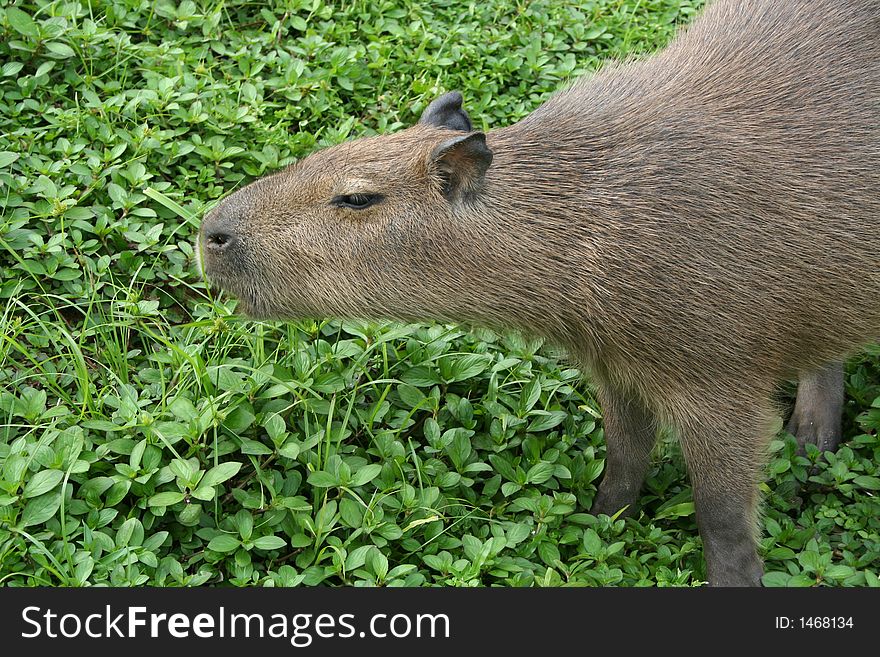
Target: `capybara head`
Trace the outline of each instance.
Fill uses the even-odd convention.
[[[281,172],[259,180],[230,195],[208,214],[201,227],[198,245],[201,266],[209,281],[240,299],[240,311],[257,318],[324,317],[422,317],[438,306],[430,300],[469,276],[468,263],[479,257],[468,250],[481,247],[468,237],[468,228],[460,224],[480,193],[492,156],[483,133],[473,131],[460,94],[452,91],[429,104],[417,125],[397,133],[360,139],[319,151]],[[443,284],[427,280],[437,267],[443,268]]]

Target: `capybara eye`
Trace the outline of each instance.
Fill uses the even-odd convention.
[[[357,193],[359,194],[339,195],[333,198],[331,204],[339,207],[343,207],[358,210],[362,210],[378,203],[383,199],[382,195],[377,194]]]

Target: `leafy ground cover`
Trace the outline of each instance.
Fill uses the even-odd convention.
[[[674,441],[660,442],[638,519],[625,520],[587,514],[603,469],[602,412],[577,374],[552,347],[515,336],[453,327],[342,322],[254,323],[236,318],[232,301],[212,297],[194,270],[192,243],[201,214],[225,192],[332,142],[408,126],[441,91],[460,88],[475,124],[486,129],[522,118],[566,80],[596,68],[602,60],[656,50],[699,9],[700,1],[674,0],[556,2],[360,0],[199,1],[0,2],[0,494],[0,585],[55,585],[506,585],[695,585],[706,579],[685,469]],[[769,465],[762,546],[770,585],[878,586],[880,372],[877,349],[849,364],[845,443],[836,455],[795,457],[792,440],[781,433]]]

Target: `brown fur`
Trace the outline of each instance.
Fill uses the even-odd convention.
[[[758,484],[773,417],[772,392],[779,380],[798,376],[808,379],[880,334],[880,4],[866,0],[717,0],[664,51],[643,61],[610,66],[558,93],[524,120],[485,136],[494,158],[483,176],[472,143],[438,154],[433,150],[457,131],[424,122],[395,134],[359,140],[323,150],[282,172],[256,182],[228,197],[204,222],[202,250],[207,275],[241,299],[241,309],[256,317],[343,316],[460,321],[539,332],[566,346],[597,384],[605,411],[609,461],[596,508],[609,512],[635,503],[658,422],[677,429],[689,467],[711,584],[756,584],[762,572],[753,541]],[[360,191],[383,194],[385,200],[363,211],[332,206],[333,197]],[[205,247],[205,233],[219,230],[235,237],[235,247],[218,254]],[[451,189],[442,186],[452,171]]]

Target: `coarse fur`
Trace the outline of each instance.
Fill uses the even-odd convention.
[[[641,61],[610,65],[561,91],[519,123],[483,134],[473,131],[456,93],[434,101],[419,124],[395,134],[362,139],[323,150],[226,198],[204,221],[200,246],[206,275],[240,299],[242,311],[256,317],[328,316],[456,321],[539,332],[566,347],[598,388],[608,443],[607,469],[594,508],[604,513],[635,505],[659,423],[678,433],[691,477],[710,584],[757,585],[762,572],[754,540],[760,477],[774,417],[773,390],[782,379],[799,377],[804,394],[791,426],[823,445],[815,433],[838,434],[842,378],[839,361],[880,335],[880,3],[867,0],[716,0],[662,52]],[[348,201],[371,201],[359,210]]]

